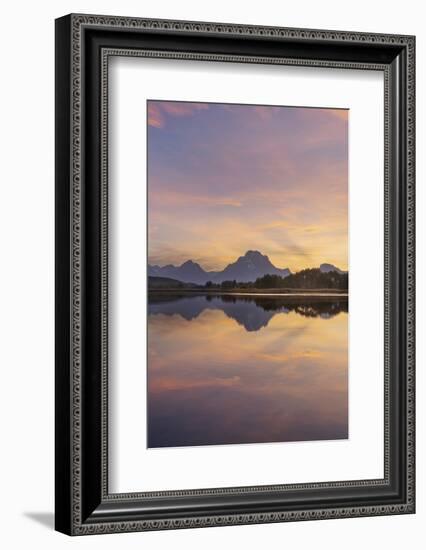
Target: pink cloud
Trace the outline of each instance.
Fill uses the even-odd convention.
[[[148,101],[148,125],[158,128],[161,128],[165,126],[167,116],[178,117],[191,116],[198,112],[209,108],[208,104],[204,103],[177,102],[167,101]]]
[[[195,195],[197,194],[168,190],[156,190],[150,189],[149,194],[149,198],[151,205],[162,205],[179,206],[192,204],[195,205],[218,206],[242,207],[242,201],[229,196],[219,196],[219,197],[204,195]]]
[[[261,120],[270,120],[272,117],[274,112],[274,108],[273,107],[265,106],[255,106],[254,105],[253,110],[258,116]]]
[[[160,128],[164,126],[164,118],[161,112],[156,103],[150,102],[148,102],[147,114],[148,118],[148,125],[155,127]]]

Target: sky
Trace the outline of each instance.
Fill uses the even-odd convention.
[[[179,102],[149,100],[147,108],[148,134],[148,260],[151,265],[181,264],[190,258],[207,270],[221,270],[249,250],[257,250],[267,255],[275,266],[296,271],[309,267],[317,267],[322,263],[331,263],[344,270],[348,269],[348,110],[338,109]]]

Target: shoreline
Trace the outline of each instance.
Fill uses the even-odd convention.
[[[214,295],[253,296],[302,297],[323,298],[341,298],[348,299],[348,292],[328,289],[240,289],[232,289],[228,290],[224,289],[180,288],[162,288],[148,289],[148,295],[153,294],[194,294],[203,295],[207,294]]]

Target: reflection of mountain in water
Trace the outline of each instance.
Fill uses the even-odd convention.
[[[257,331],[267,326],[269,322],[276,314],[293,312],[308,317],[319,317],[323,319],[329,319],[342,312],[348,312],[348,302],[346,298],[341,298],[332,300],[321,297],[301,297],[276,296],[272,297],[221,295],[197,295],[193,296],[174,294],[150,294],[148,304],[148,315],[158,314],[171,315],[177,314],[189,321],[197,317],[206,309],[223,311],[228,317],[234,320],[248,331]]]

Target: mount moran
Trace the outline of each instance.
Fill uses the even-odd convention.
[[[157,265],[148,265],[148,276],[153,277],[164,277],[174,279],[183,282],[203,285],[209,281],[216,283],[220,283],[226,280],[235,280],[239,282],[254,282],[256,279],[268,274],[274,275],[278,275],[284,278],[291,274],[288,268],[282,269],[275,267],[266,255],[264,255],[257,251],[250,250],[246,252],[244,256],[240,256],[235,262],[230,264],[223,271],[206,271],[197,263],[190,260],[186,261],[181,266],[168,265],[161,267]],[[339,273],[343,273],[341,270],[330,264],[321,264],[320,269],[323,272],[337,271]]]

